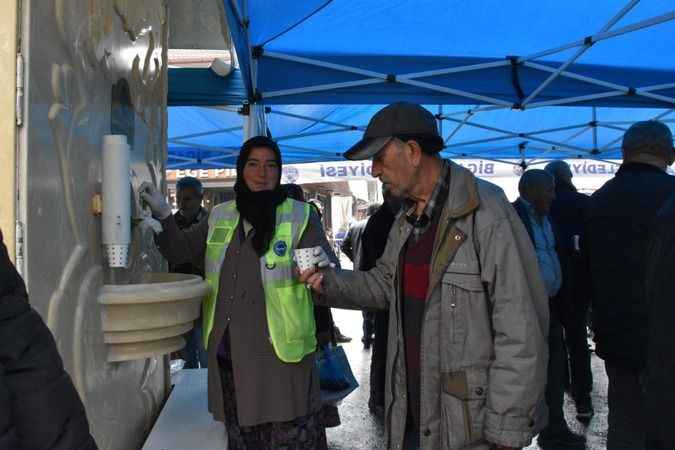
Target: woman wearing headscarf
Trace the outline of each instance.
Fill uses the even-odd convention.
[[[317,345],[314,309],[310,291],[294,278],[292,259],[294,249],[320,246],[332,255],[318,218],[306,203],[291,200],[280,183],[282,162],[279,148],[273,140],[260,136],[246,140],[237,161],[236,199],[216,206],[203,226],[182,231],[178,229],[163,194],[147,182],[141,187],[142,196],[162,225],[163,231],[156,237],[160,251],[173,264],[188,262],[204,267],[212,292],[203,305],[204,337],[208,354],[208,378],[209,408],[215,419],[226,423],[230,450],[287,449],[327,449],[324,425],[320,418],[321,399],[314,355]]]

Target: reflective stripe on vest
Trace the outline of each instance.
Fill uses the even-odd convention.
[[[314,311],[310,292],[303,284],[298,282],[293,272],[293,253],[307,225],[309,217],[309,205],[288,198],[277,207],[275,232],[270,244],[270,248],[260,260],[261,276],[265,298],[267,322],[271,341],[278,359],[285,362],[298,362],[305,356],[315,351],[316,345]],[[218,293],[220,274],[227,250],[239,223],[239,215],[234,200],[215,207],[210,216],[205,265],[206,269],[206,279],[212,290],[203,303],[203,337],[205,346],[208,346],[210,333],[213,327]]]

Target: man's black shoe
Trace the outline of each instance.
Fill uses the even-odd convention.
[[[544,450],[554,450],[585,449],[586,438],[583,435],[575,434],[568,429],[564,431],[551,436],[545,435],[539,435],[537,442],[540,448]]]
[[[338,327],[334,327],[334,333],[335,339],[337,343],[347,343],[352,341],[352,338],[344,335],[341,333]]]

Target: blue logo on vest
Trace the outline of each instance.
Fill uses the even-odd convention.
[[[276,255],[280,257],[285,255],[287,249],[287,245],[284,241],[280,240],[281,241],[277,241],[274,245],[274,251]]]

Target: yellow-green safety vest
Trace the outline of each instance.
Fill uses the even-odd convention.
[[[309,205],[288,198],[277,207],[275,232],[270,244],[270,248],[260,260],[260,269],[265,298],[267,322],[271,341],[276,354],[281,361],[291,363],[300,361],[305,356],[316,350],[316,328],[312,298],[306,286],[298,281],[293,272],[293,253],[307,225],[309,217]],[[203,304],[203,335],[205,346],[208,346],[209,335],[213,327],[221,268],[229,245],[239,222],[240,216],[234,200],[216,206],[210,214],[205,265],[205,275],[211,289]]]

